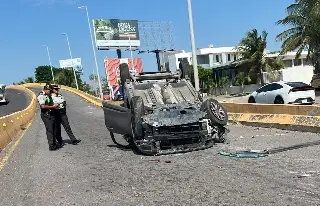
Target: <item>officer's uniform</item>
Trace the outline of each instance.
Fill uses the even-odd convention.
[[[46,129],[46,133],[49,146],[50,151],[51,150],[54,150],[58,148],[58,144],[57,146],[56,141],[54,134],[55,118],[54,110],[52,109],[42,109],[41,107],[41,119],[42,119]],[[44,91],[41,91],[37,97],[37,98],[39,105],[44,105],[53,106],[54,104],[51,95],[46,95]],[[44,89],[49,89],[49,86],[45,86]]]
[[[80,140],[77,140],[72,131],[69,123],[67,114],[66,113],[66,102],[64,98],[61,94],[57,94],[53,93],[51,94],[54,104],[58,104],[61,106],[56,109],[56,122],[55,126],[54,133],[58,142],[61,144],[63,144],[63,140],[61,136],[61,124],[62,124],[64,128],[72,143],[72,144],[76,144],[80,142]],[[52,89],[60,89],[55,84]]]

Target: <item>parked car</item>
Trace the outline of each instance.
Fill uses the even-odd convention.
[[[301,82],[292,82],[278,81],[280,82],[275,82],[267,84],[268,85],[263,86],[249,95],[248,102],[249,103],[275,104],[315,104],[315,89],[311,86],[305,83]]]

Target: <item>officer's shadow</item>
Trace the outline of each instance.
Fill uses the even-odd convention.
[[[67,140],[63,140],[63,143],[68,144],[72,144],[72,141],[68,139]]]

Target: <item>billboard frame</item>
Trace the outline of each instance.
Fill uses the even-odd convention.
[[[59,67],[63,69],[71,70],[75,70],[75,72],[79,74],[83,74],[83,68],[82,59],[80,58],[76,58],[70,59],[71,58],[67,59],[59,60]],[[72,65],[68,66],[63,66],[62,62],[68,62],[68,60],[70,64],[70,61]],[[74,62],[80,62],[80,64],[74,64]],[[80,70],[78,69],[80,66]]]
[[[125,49],[127,50],[131,48],[131,50],[138,50],[141,44],[140,40],[139,29],[139,21],[137,20],[112,19],[101,19],[95,18],[97,19],[92,19],[95,42],[95,45],[98,51],[99,50]],[[97,29],[95,25],[96,20],[97,21],[102,21],[109,22],[111,25],[117,23],[118,28],[112,27],[107,27],[107,31],[109,29],[114,30],[110,33],[115,32],[113,37],[110,38],[115,38],[117,39],[103,40],[97,40]],[[124,24],[122,29],[121,27],[120,31],[119,32],[119,24]],[[129,30],[134,29],[134,31],[122,32],[126,29]],[[128,35],[132,36],[130,39]],[[124,37],[126,34],[127,38]],[[101,33],[102,31],[98,32]],[[103,44],[105,45],[100,45]]]

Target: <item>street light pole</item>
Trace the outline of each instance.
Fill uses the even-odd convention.
[[[73,59],[70,46],[68,35],[65,33],[63,33],[61,34],[66,36],[66,37],[69,50],[70,56],[70,57],[73,64]],[[77,79],[75,69],[73,66],[73,70],[76,86],[77,90],[79,90]]]
[[[55,85],[55,80],[54,76],[53,71],[51,60],[49,49],[47,45],[43,45],[45,48],[46,46],[48,56],[51,69],[52,79],[52,80]]]
[[[99,88],[100,94],[100,98],[103,99],[103,97],[101,81],[99,73],[98,65],[96,55],[94,43],[93,37],[92,33],[91,28],[90,20],[87,6],[81,6],[77,8],[81,9],[85,9],[86,11],[87,19],[90,33],[90,37],[91,39],[93,52],[95,61],[96,71],[98,79]]]
[[[134,66],[133,57],[132,49],[131,40],[130,34],[128,34],[129,36],[130,48],[130,52],[132,67],[132,69],[135,70]]]
[[[198,92],[199,90],[199,84],[198,69],[197,60],[195,44],[194,29],[193,22],[192,9],[191,0],[187,0],[188,8],[189,21],[190,33],[191,42],[192,52],[193,67],[194,71],[195,88]]]

